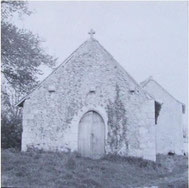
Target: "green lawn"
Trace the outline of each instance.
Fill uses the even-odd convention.
[[[17,187],[48,188],[97,188],[119,188],[153,186],[157,186],[160,188],[164,187],[183,188],[187,187],[187,157],[183,156],[168,156],[158,155],[156,163],[145,160],[134,158],[127,158],[112,156],[107,156],[106,158],[98,160],[94,160],[83,158],[74,153],[63,153],[41,152],[19,152],[11,149],[2,150],[2,180],[2,186],[7,187]]]

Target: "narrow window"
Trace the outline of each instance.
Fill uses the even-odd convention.
[[[185,114],[185,106],[186,105],[182,104],[182,113]]]
[[[155,124],[157,124],[158,118],[161,108],[161,104],[155,101]]]

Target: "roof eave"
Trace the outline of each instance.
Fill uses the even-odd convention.
[[[16,104],[15,106],[18,107],[23,107],[24,103],[26,99],[25,97],[24,99],[23,99]]]

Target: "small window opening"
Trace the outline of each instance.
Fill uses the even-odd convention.
[[[95,86],[91,86],[89,89],[89,93],[91,94],[95,94],[95,89],[96,91]]]
[[[136,91],[134,90],[130,90],[130,93],[134,93]]]
[[[185,114],[185,106],[186,105],[182,104],[182,113]]]
[[[155,124],[157,124],[158,119],[161,108],[161,104],[155,101]]]
[[[95,94],[95,91],[91,91],[88,93],[92,94]]]
[[[48,91],[51,92],[55,92],[55,86],[53,85],[49,85],[48,87]]]

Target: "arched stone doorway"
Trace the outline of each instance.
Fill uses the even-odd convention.
[[[85,157],[88,157],[96,159],[101,158],[104,154],[105,126],[104,122],[102,118],[97,112],[93,111],[88,111],[90,112],[85,113],[81,119],[79,125],[79,130],[78,128],[79,133],[78,138],[78,149],[80,154]]]

